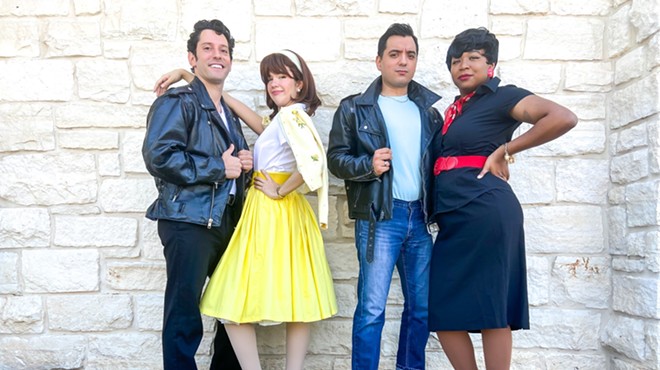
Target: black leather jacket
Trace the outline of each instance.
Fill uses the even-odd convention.
[[[384,119],[377,103],[382,87],[382,80],[379,76],[364,93],[350,96],[342,100],[339,107],[335,113],[329,139],[329,145],[327,153],[329,171],[337,177],[344,180],[349,204],[349,217],[375,221],[391,219],[393,202],[392,189],[393,180],[392,173],[396,168],[384,173],[379,177],[375,175],[372,165],[373,152],[377,149],[390,146]],[[423,199],[426,220],[428,221],[431,193],[433,160],[428,149],[433,133],[442,127],[442,117],[432,105],[441,97],[412,80],[408,87],[408,96],[420,109],[422,128],[421,132]]]
[[[240,150],[249,148],[241,130],[240,123],[223,102],[222,104],[228,123],[233,128],[234,136],[230,135],[216,109],[204,85],[196,77],[190,85],[171,89],[153,103],[147,118],[147,130],[143,144],[142,153],[148,171],[154,177],[159,196],[147,210],[146,217],[153,220],[162,219],[204,225],[209,228],[219,226],[229,197],[231,182],[226,179],[222,153],[228,149],[230,144],[234,144],[234,156]],[[235,202],[241,210],[247,174],[243,172],[236,182]]]

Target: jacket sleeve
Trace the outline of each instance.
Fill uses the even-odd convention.
[[[160,97],[152,105],[147,118],[147,129],[142,149],[142,153],[147,169],[151,175],[177,185],[210,184],[225,181],[225,175],[224,162],[221,157],[221,152],[217,155],[211,155],[214,148],[194,148],[194,150],[188,150],[190,138],[188,127],[195,124],[194,107],[186,106],[184,99],[176,94],[169,93]],[[213,143],[213,140],[207,141]]]
[[[353,181],[372,181],[378,179],[373,170],[372,161],[373,153],[368,153],[359,146],[359,139],[355,130],[354,116],[351,106],[353,103],[350,97],[343,100],[335,113],[331,130],[329,136],[329,142],[327,154],[328,164],[328,169],[332,174],[341,179]]]

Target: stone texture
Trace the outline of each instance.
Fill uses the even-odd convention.
[[[524,34],[524,23],[519,17],[503,15],[490,15],[491,22],[490,31],[497,35],[512,35],[519,36]]]
[[[549,11],[549,2],[546,0],[505,0],[503,1],[498,1],[490,3],[490,12],[494,14],[543,14]]]
[[[601,326],[601,314],[594,312],[589,312],[581,310],[557,309],[543,309],[530,309],[530,322],[534,323],[534,330],[516,332],[516,348],[533,348],[575,350],[585,351],[599,349],[598,331],[593,329]]]
[[[60,153],[44,155],[28,154],[5,156],[0,158],[0,171],[3,175],[3,180],[0,184],[0,197],[22,205],[50,205],[70,203],[81,204],[92,202],[96,200],[97,186],[95,172],[95,162],[93,156],[89,154]]]
[[[316,0],[312,1],[296,0],[294,2],[297,15],[310,17],[311,16],[365,16],[370,14],[371,10],[375,8],[376,0],[366,0],[362,1],[358,0]]]
[[[114,247],[118,246],[127,247],[131,247],[135,245],[137,241],[137,221],[131,218],[113,217],[89,217],[59,216],[55,218],[55,230],[54,244],[58,246],[73,247]]]
[[[629,314],[635,316],[657,319],[660,317],[658,309],[658,279],[629,276],[614,276],[612,284],[612,307],[615,311]]]
[[[487,12],[488,2],[485,0],[468,0],[459,2],[449,2],[427,1],[423,2],[423,8],[421,14],[421,29],[420,36],[426,38],[433,37],[452,38],[459,33],[468,28],[481,26],[487,23]],[[456,17],[455,14],[462,14],[462,17]]]
[[[76,65],[76,76],[78,83],[78,94],[83,99],[89,99],[99,101],[118,103],[127,103],[130,93],[130,79],[128,67],[124,61],[117,61],[97,59],[88,59],[79,61]]]
[[[642,124],[646,126],[648,134],[649,142],[649,149],[650,153],[649,166],[651,173],[656,174],[660,173],[660,116],[656,115],[655,117],[651,117],[648,119],[644,120]]]
[[[524,209],[525,219],[525,234],[526,246],[528,253],[559,253],[563,252],[578,253],[601,253],[604,244],[603,235],[602,211],[599,206],[583,206],[553,206],[530,208]]]
[[[645,66],[645,60],[646,51],[644,47],[639,47],[627,53],[618,59],[615,64],[615,77],[614,82],[618,85],[641,77],[646,69]]]
[[[636,181],[648,176],[649,172],[648,163],[648,157],[649,153],[647,149],[641,149],[612,158],[610,169],[610,177],[614,183],[624,184]]]
[[[604,152],[607,139],[605,133],[605,122],[584,122],[580,121],[577,126],[567,133],[556,140],[525,152],[529,155],[538,156],[567,156],[583,154],[595,154]]]
[[[550,292],[550,273],[551,269],[548,259],[544,257],[528,256],[526,260],[527,266],[528,292],[528,301],[531,306],[541,306],[546,304],[549,302]]]
[[[137,369],[150,369],[162,367],[161,343],[160,336],[152,333],[135,333],[124,333],[110,334],[100,333],[89,338],[87,361],[88,366],[92,368]]]
[[[109,212],[145,212],[148,207],[157,197],[157,191],[152,179],[148,178],[143,178],[139,179],[107,179],[102,182],[99,192],[99,197],[101,205],[104,211]]]
[[[649,142],[649,138],[648,131],[653,130],[648,126],[654,124],[648,120],[645,123],[621,130],[616,141],[615,153],[620,153],[647,146]]]
[[[24,250],[22,254],[22,264],[21,268],[26,292],[35,293],[85,292],[97,291],[99,287],[99,275],[100,269],[98,252],[94,250],[82,250],[78,251],[62,250]]]
[[[164,260],[163,253],[163,248],[158,235],[157,226],[157,222],[151,221],[145,218],[141,223],[141,241],[142,251],[141,255],[150,260]]]
[[[604,31],[604,23],[598,19],[570,17],[543,17],[529,20],[524,55],[524,59],[555,60],[597,60],[602,57],[604,45],[603,35]]]
[[[98,172],[100,176],[110,176],[117,177],[121,175],[120,160],[120,156],[116,153],[101,153],[97,156],[98,166]]]
[[[255,15],[260,16],[289,16],[293,15],[291,4],[291,0],[254,0],[254,11]]]
[[[563,256],[556,258],[552,269],[551,288],[551,302],[560,307],[569,306],[573,304],[582,305],[587,308],[606,309],[609,303],[610,260],[606,258],[602,257]]]
[[[151,43],[144,45],[139,45],[131,47],[131,57],[129,61],[130,75],[132,81],[137,88],[148,91],[153,99],[156,97],[152,92],[155,81],[166,72],[176,68],[188,68],[189,64],[186,51],[186,45],[182,43],[173,43],[169,42]],[[153,59],[159,60],[159,68],[154,68]],[[230,78],[234,74],[229,74]]]
[[[99,13],[101,10],[101,4],[100,0],[73,0],[73,3],[76,15],[91,15]]]
[[[556,173],[557,200],[563,202],[569,202],[593,204],[605,204],[609,181],[608,171],[609,163],[605,160],[567,159],[558,162]],[[575,191],[576,188],[581,191]]]
[[[85,364],[87,345],[87,338],[82,335],[59,335],[49,334],[47,335],[25,337],[11,336],[0,336],[0,363],[7,369],[77,369],[82,368]]]
[[[75,130],[68,130],[58,132],[58,143],[61,148],[93,150],[100,150],[115,149],[119,147],[119,136],[117,132],[103,131]]]
[[[11,252],[0,252],[0,266],[4,266],[0,272],[0,294],[7,294],[18,293],[19,287],[18,254]]]
[[[504,84],[513,84],[524,88],[536,93],[556,93],[559,87],[561,78],[561,65],[557,64],[536,64],[527,62],[523,63],[514,63],[500,64],[498,68],[499,72]]]
[[[74,332],[92,332],[125,329],[132,325],[133,313],[133,305],[129,295],[103,295],[85,295],[81,296],[65,295],[52,296],[47,298],[48,326],[50,330]]]
[[[393,0],[380,0],[378,3],[378,11],[381,13],[392,13],[397,15],[404,14],[417,14],[421,10],[420,3],[415,1],[402,3],[404,2]]]
[[[130,262],[114,263],[108,263],[106,270],[104,280],[104,284],[113,289],[123,291],[164,291],[166,280],[166,276],[165,265],[160,263],[134,263]]]
[[[0,57],[35,57],[39,56],[39,42],[38,21],[35,19],[3,19],[2,26],[0,29]]]
[[[28,208],[5,208],[0,210],[0,249],[7,248],[22,248],[45,247],[49,246],[51,233],[50,226],[50,217],[46,209]]]
[[[137,2],[129,0],[120,0],[110,2],[104,1],[104,12],[102,36],[110,38],[116,38],[136,40],[144,39],[157,40],[173,40],[176,28],[176,22],[178,18],[177,3],[175,0],[165,0],[158,2],[144,1],[146,2]],[[152,15],[157,13],[159,17],[149,18],[150,22],[145,22],[144,15]]]
[[[141,129],[140,131],[128,131],[123,134],[121,141],[121,153],[123,168],[124,172],[139,173],[148,173],[145,166],[144,160],[142,156],[142,145],[145,134]]]
[[[614,76],[611,63],[605,62],[583,62],[581,63],[568,63],[565,68],[565,89],[572,91],[583,92],[605,92],[611,90]]]
[[[276,19],[263,21],[256,24],[255,37],[263,42],[257,43],[256,52],[256,59],[260,60],[267,55],[277,50],[288,48],[300,53],[306,62],[331,61],[338,59],[341,45],[340,32],[341,24],[338,19],[328,18],[297,18],[289,21],[289,27],[279,27],[280,21]],[[300,33],[301,28],[307,32]],[[318,40],[324,40],[320,44]]]
[[[38,0],[22,0],[18,6],[15,2],[3,2],[0,6],[0,15],[25,16],[65,16],[69,14],[69,0],[56,0],[45,2]]]
[[[660,71],[634,82],[613,92],[611,99],[608,105],[608,115],[610,118],[610,127],[614,129],[624,126],[632,122],[651,115],[660,111]],[[644,91],[644,94],[639,94],[640,91]]]
[[[42,333],[44,328],[44,314],[41,297],[35,296],[9,296],[7,297],[0,297],[0,334],[35,334]]]
[[[101,47],[100,26],[98,20],[94,18],[82,18],[68,19],[55,19],[48,22],[45,35],[44,42],[46,49],[45,57],[76,56],[97,56],[101,55]]]
[[[630,22],[630,18],[631,4],[627,4],[623,6],[609,17],[606,29],[606,33],[608,56],[611,57],[618,55],[628,48],[632,43],[632,37],[633,33],[632,26]]]
[[[251,2],[241,1],[190,0],[189,0],[181,0],[180,5],[181,13],[180,32],[183,36],[184,41],[188,39],[188,35],[192,32],[193,26],[198,20],[205,19],[217,18],[224,22],[230,30],[232,36],[238,43],[243,42],[250,42],[252,39],[252,33],[255,22],[253,18],[253,7]],[[237,46],[236,50],[240,51],[243,47]],[[241,60],[235,53],[235,59]],[[287,10],[286,6],[283,6],[283,11]]]
[[[335,280],[342,280],[356,278],[358,277],[359,265],[357,261],[357,253],[353,242],[344,244],[330,243],[325,243],[326,252],[332,275]]]
[[[625,192],[627,217],[626,226],[630,227],[651,226],[657,226],[660,222],[660,181],[655,181],[641,182],[633,184],[627,186]]]
[[[26,102],[35,101],[39,102],[52,101],[69,101],[73,97],[74,89],[74,67],[72,61],[62,60],[0,60],[0,70],[13,72],[0,74],[0,86],[21,86],[21,89],[11,88],[0,89],[0,102]]]
[[[639,42],[647,38],[647,37],[660,30],[660,4],[655,0],[633,0],[630,15],[630,20],[636,29],[637,30],[636,37],[636,41]]]
[[[594,0],[586,2],[577,2],[569,0],[554,0],[550,2],[551,12],[558,15],[579,15],[600,16],[604,16],[610,14],[611,0]]]
[[[89,103],[73,103],[60,106],[55,110],[55,123],[58,128],[87,128],[91,127],[98,128],[142,128],[146,127],[146,120],[148,108],[142,107],[126,106],[111,104]]]
[[[547,204],[552,202],[555,198],[556,181],[555,176],[555,165],[553,161],[541,159],[526,158],[523,160],[516,161],[515,165],[509,166],[510,174],[510,178],[509,182],[521,204]],[[526,174],[533,174],[532,176]]]
[[[7,152],[27,150],[36,151],[46,151],[55,149],[53,110],[49,105],[41,104],[17,104],[0,104],[0,131],[4,133],[0,144],[0,151]]]
[[[134,295],[135,299],[135,324],[140,331],[158,331],[162,330],[163,316],[164,296],[161,294],[141,294],[139,295]]]

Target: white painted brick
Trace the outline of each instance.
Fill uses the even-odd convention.
[[[293,16],[293,11],[292,4],[291,0],[253,0],[254,7],[254,11],[255,15],[260,16]]]
[[[112,289],[126,291],[164,291],[166,280],[165,263],[116,263],[108,263],[103,283]]]
[[[40,52],[39,43],[39,22],[35,19],[4,19],[0,28],[0,57],[38,57]]]
[[[609,245],[610,253],[614,255],[627,255],[625,236],[627,232],[626,226],[626,206],[621,206],[611,207],[608,211],[608,221]]]
[[[264,96],[264,85],[261,79],[259,71],[259,63],[236,62],[233,64],[232,71],[227,80],[226,85],[227,91],[233,92],[235,90],[250,91],[253,95],[255,91],[258,92],[256,96],[260,97]]]
[[[524,20],[521,18],[516,16],[498,15],[491,15],[490,18],[491,25],[489,28],[490,31],[496,35],[499,39],[501,35],[505,35],[520,36],[524,34]]]
[[[101,48],[100,25],[98,19],[90,18],[66,18],[50,20],[47,24],[44,40],[43,41],[46,47],[45,56],[50,57],[75,56],[97,56],[101,55]]]
[[[146,119],[149,107],[140,107],[121,105],[89,103],[73,103],[60,106],[55,109],[55,120],[57,128],[74,128],[87,127],[110,128],[119,128],[124,127],[135,128],[146,127]]]
[[[658,280],[654,278],[645,278],[630,276],[614,276],[612,282],[612,308],[616,311],[636,316],[656,319],[659,317],[658,306]]]
[[[627,227],[655,226],[660,223],[660,203],[658,200],[660,197],[660,181],[652,181],[648,182],[640,182],[626,186],[626,210],[627,216],[626,223]]]
[[[144,160],[142,156],[142,144],[146,133],[142,130],[138,131],[125,131],[121,141],[122,165],[124,172],[139,173],[147,174],[148,172],[145,166]]]
[[[625,187],[623,186],[612,185],[608,193],[608,200],[610,204],[616,205],[620,205],[624,203],[625,201]]]
[[[553,206],[530,208],[524,209],[526,246],[528,253],[559,253],[563,252],[578,253],[602,253],[604,243],[603,236],[603,222],[602,209],[597,206]]]
[[[530,309],[530,322],[534,325],[534,330],[516,332],[515,346],[522,348],[549,349],[577,350],[582,351],[599,349],[598,330],[593,330],[601,326],[601,314],[597,312],[563,309],[545,309]]]
[[[72,62],[65,60],[11,60],[0,61],[0,70],[12,72],[0,74],[0,86],[21,86],[21,89],[11,88],[0,89],[0,102],[5,101],[15,102],[26,101],[68,101],[72,99],[74,87],[73,74],[74,69]]]
[[[117,149],[119,146],[119,136],[117,132],[105,131],[77,130],[60,130],[58,133],[58,143],[61,148],[76,149],[100,150],[111,149]]]
[[[612,158],[611,163],[610,174],[611,180],[615,183],[623,184],[633,182],[648,176],[649,172],[648,163],[648,159],[649,153],[648,149],[642,149],[627,153]]]
[[[315,81],[317,86],[317,90],[324,91],[333,91],[333,94],[323,101],[325,105],[332,106],[338,106],[341,99],[349,95],[359,93],[367,89],[369,85],[378,75],[378,71],[374,62],[351,62],[344,61],[336,63],[326,63],[321,65],[316,69],[324,71],[324,73],[315,75]],[[377,52],[374,51],[374,58]]]
[[[498,62],[502,62],[510,60],[518,59],[522,54],[522,40],[520,37],[498,36],[499,45],[499,49]],[[536,82],[541,77],[537,76]],[[497,70],[496,73],[497,76]]]
[[[559,88],[561,77],[561,65],[557,64],[550,64],[522,63],[515,62],[511,63],[501,63],[498,68],[502,81],[502,85],[507,85],[512,84],[526,89],[536,93],[555,93]]]
[[[549,12],[549,2],[546,0],[503,0],[490,3],[490,12],[494,14],[543,14]]]
[[[575,159],[566,159],[558,162],[556,173],[557,195],[557,201],[594,204],[605,204],[607,199],[606,196],[609,185],[609,177],[608,172],[609,166],[609,162],[605,160]]]
[[[46,335],[24,337],[14,336],[0,336],[0,363],[7,369],[70,369],[83,368],[85,364],[87,345],[87,338],[82,335],[56,335],[48,334]]]
[[[656,33],[649,41],[646,47],[646,55],[644,59],[646,61],[648,70],[651,70],[659,65],[660,65],[660,33]]]
[[[73,0],[73,3],[76,15],[89,15],[98,14],[101,10],[101,5],[100,0]]]
[[[177,4],[175,0],[165,0],[157,2],[146,1],[142,2],[137,2],[129,0],[120,0],[110,2],[104,1],[104,10],[105,18],[102,36],[112,38],[119,38],[137,40],[143,39],[158,40],[171,40],[174,38],[178,16],[177,8]],[[154,14],[158,14],[158,17],[153,17]]]
[[[69,0],[56,0],[45,2],[38,0],[22,0],[17,6],[15,2],[9,1],[0,3],[0,15],[29,16],[63,16],[68,15],[69,5]]]
[[[638,47],[619,58],[615,63],[615,84],[618,85],[641,77],[645,70],[645,63],[644,58],[646,54],[646,49],[643,47]]]
[[[131,247],[135,245],[137,241],[137,221],[131,218],[111,217],[86,217],[64,216],[57,216],[55,219],[55,231],[54,244],[58,246],[73,247],[114,247],[118,246]]]
[[[95,201],[97,188],[95,172],[95,162],[93,156],[89,154],[71,154],[61,153],[54,155],[41,155],[31,154],[7,156],[0,158],[0,171],[3,175],[3,180],[0,184],[0,197],[7,199],[19,204],[28,205],[40,204],[45,205],[72,203],[82,204]]]
[[[251,42],[252,32],[255,22],[253,18],[253,7],[251,2],[247,1],[225,1],[203,0],[183,0],[180,5],[181,13],[181,29],[182,39],[187,40],[193,29],[194,24],[199,20],[216,18],[222,21],[229,29],[233,38],[238,42]],[[256,38],[256,42],[261,41]],[[240,49],[237,44],[237,49]]]
[[[604,23],[598,19],[590,18],[564,17],[542,17],[528,20],[524,54],[524,59],[561,60],[600,60],[603,55],[603,43]]]
[[[50,226],[50,217],[47,210],[42,208],[0,208],[0,249],[5,248],[22,248],[45,247],[49,246],[51,233]]]
[[[562,95],[552,95],[542,96],[544,97],[566,107],[575,113],[578,117],[580,121],[585,120],[603,120],[607,118],[607,113],[606,94],[590,94]]]
[[[54,150],[55,144],[53,129],[53,110],[49,105],[37,104],[22,104],[0,104],[0,130],[3,134],[0,143],[0,151],[20,151],[24,150],[43,151]]]
[[[152,179],[148,178],[140,179],[107,179],[102,182],[99,192],[99,199],[103,210],[107,212],[145,212],[148,207],[157,197],[157,191]]]
[[[418,14],[421,10],[420,6],[420,2],[403,2],[395,0],[380,0],[378,3],[378,11],[381,13],[392,13],[397,15],[406,14]]]
[[[159,335],[152,333],[133,333],[100,334],[89,336],[87,362],[87,366],[97,369],[153,369],[162,367],[162,354],[161,340]]]
[[[615,129],[626,125],[632,122],[646,117],[660,111],[660,70],[654,74],[646,77],[620,89],[613,92],[608,105],[608,115],[610,119],[611,128]],[[644,91],[644,94],[639,94],[640,91]]]
[[[76,332],[90,332],[123,329],[130,327],[133,317],[131,296],[126,295],[102,295],[62,295],[47,297],[48,326],[50,330]]]
[[[647,37],[660,30],[660,3],[656,0],[633,0],[630,15],[630,20],[636,29],[636,41],[639,42],[647,38]]]
[[[608,54],[609,57],[613,57],[620,54],[630,46],[634,44],[632,40],[633,31],[630,19],[631,4],[630,3],[623,6],[609,17],[606,29],[606,35]]]
[[[570,91],[587,92],[606,92],[611,90],[614,76],[611,63],[607,62],[583,62],[579,63],[570,63],[565,66],[565,88]]]
[[[521,204],[544,204],[551,203],[555,197],[555,166],[553,162],[549,160],[525,158],[527,159],[516,161],[515,165],[509,166],[510,174],[510,184]]]
[[[49,208],[51,214],[56,215],[73,215],[77,216],[90,215],[97,215],[101,213],[100,209],[94,205],[57,205]]]
[[[344,58],[349,60],[353,60],[367,62],[373,62],[377,54],[377,49],[375,46],[376,42],[373,40],[353,40],[349,39],[344,41]]]
[[[78,84],[78,93],[81,98],[98,101],[118,103],[127,103],[129,96],[130,78],[127,65],[125,61],[118,61],[98,59],[85,59],[76,63],[76,76]]]
[[[350,355],[350,349],[348,341],[351,336],[352,328],[352,323],[349,321],[324,320],[314,324],[311,341],[309,348],[309,353],[321,353],[341,355]]]
[[[0,252],[0,266],[4,266],[0,271],[0,294],[8,294],[17,293],[19,290],[19,281],[18,258],[18,254],[10,252]]]
[[[370,14],[372,10],[376,8],[376,0],[370,0],[295,0],[294,2],[296,11],[296,15],[309,17],[312,16],[365,16]]]
[[[116,153],[99,153],[98,156],[98,172],[100,176],[120,176],[121,172],[119,155]]]
[[[325,246],[328,262],[334,278],[340,280],[356,278],[358,277],[359,265],[357,259],[357,253],[353,243],[347,244],[326,243]]]
[[[288,22],[288,27],[281,27],[281,20],[275,19],[269,19],[255,24],[255,38],[261,41],[256,44],[256,59],[260,60],[267,55],[278,50],[286,48],[298,52],[306,62],[317,61],[334,61],[340,56],[341,42],[340,35],[341,23],[339,19],[327,18],[294,18]],[[300,30],[307,30],[301,34]]]
[[[605,16],[609,14],[611,10],[611,0],[594,0],[586,2],[577,2],[570,0],[551,0],[550,5],[551,13],[559,15],[577,15],[600,16]]]
[[[550,288],[550,264],[547,258],[543,257],[529,256],[526,260],[527,268],[528,290],[528,299],[530,306],[541,306],[546,304],[549,302]]]
[[[418,38],[419,43],[421,37],[429,37],[419,33],[418,21],[416,17],[405,15],[400,15],[395,17],[391,17],[381,16],[373,18],[352,17],[348,18],[343,21],[343,35],[344,43],[346,40],[367,39],[373,40],[369,50],[370,55],[374,58],[377,54],[378,39],[384,34],[391,24],[396,23],[400,23],[409,24]]]
[[[26,292],[88,292],[97,291],[99,287],[99,256],[96,250],[78,250],[74,251],[66,250],[23,250],[22,255],[22,271]]]
[[[186,45],[181,42],[174,43],[170,42],[163,42],[161,43],[151,43],[142,45],[138,45],[131,47],[131,57],[129,61],[131,79],[133,83],[137,88],[148,91],[153,99],[157,96],[152,91],[156,80],[165,73],[177,68],[183,68],[188,69],[190,66],[187,58]],[[154,60],[159,60],[158,67],[155,69]],[[253,73],[258,74],[258,69],[254,69]],[[229,79],[234,75],[230,72]]]
[[[576,368],[582,370],[601,370],[607,368],[608,362],[606,358],[599,354],[594,355],[584,354],[586,355],[571,353],[571,354],[555,352],[547,355],[546,356],[547,369],[565,369]],[[522,366],[521,370],[526,368]]]
[[[42,333],[44,328],[44,313],[42,305],[42,299],[38,296],[9,296],[5,297],[0,297],[0,334],[35,334]]]
[[[616,147],[616,152],[619,153],[624,152],[643,147],[648,145],[649,139],[648,131],[655,129],[647,126],[651,125],[655,122],[648,122],[651,120],[646,120],[647,122],[628,128],[623,129],[619,134]]]
[[[587,308],[604,309],[608,308],[610,288],[609,284],[610,280],[610,262],[608,258],[602,257],[561,256],[556,258],[552,269],[551,298],[551,302],[558,307],[566,307],[576,304],[581,305]]]
[[[484,0],[466,0],[462,1],[441,2],[439,1],[424,1],[423,8],[421,14],[421,31],[420,35],[425,38],[434,37],[449,38],[453,39],[457,34],[468,28],[473,28],[486,25],[488,21],[488,1]],[[462,14],[458,18],[455,14]]]
[[[648,133],[650,158],[649,161],[649,166],[651,173],[656,174],[660,173],[660,115],[656,115],[642,121],[642,125],[646,125]]]
[[[145,218],[142,221],[142,231],[141,238],[142,254],[146,259],[153,260],[164,260],[163,251],[163,247],[160,241],[158,234],[157,226],[157,222],[149,220]]]
[[[128,59],[130,55],[131,47],[135,44],[129,41],[117,40],[103,39],[102,47],[103,49],[103,57],[110,59]],[[182,50],[182,52],[185,51],[185,46]],[[189,65],[186,62],[185,66]]]
[[[646,262],[643,260],[632,260],[625,257],[615,257],[612,261],[612,270],[615,271],[629,273],[640,273],[646,270]]]
[[[592,154],[603,153],[605,149],[606,138],[605,133],[605,122],[597,122],[581,122],[569,132],[557,139],[538,147],[531,149],[525,153],[535,156],[554,156],[556,155],[567,156],[583,154]]]
[[[135,301],[135,324],[138,329],[144,331],[158,331],[162,330],[163,316],[164,296],[161,294],[141,294],[139,295],[134,295]]]

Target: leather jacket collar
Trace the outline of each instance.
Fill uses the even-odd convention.
[[[442,98],[432,91],[413,80],[408,84],[408,97],[421,109],[426,110],[432,106],[436,102]],[[380,94],[382,90],[382,76],[380,76],[374,80],[364,93],[356,97],[355,102],[356,105],[376,105]]]

